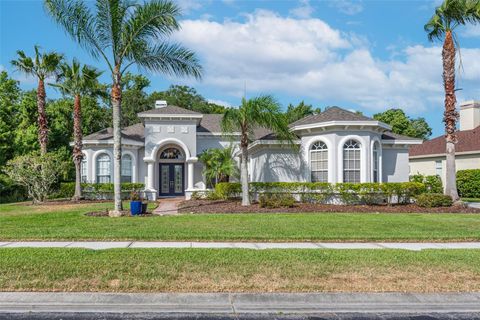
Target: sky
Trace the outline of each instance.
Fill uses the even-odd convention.
[[[336,105],[351,110],[358,110],[369,116],[393,107],[402,109],[411,117],[424,117],[433,129],[433,136],[442,135],[443,90],[440,42],[429,43],[423,27],[441,2],[437,0],[414,1],[332,0],[317,1],[311,0],[248,0],[177,0],[184,13],[180,20],[182,29],[170,38],[197,53],[203,69],[203,79],[174,78],[159,74],[151,74],[132,67],[131,72],[145,74],[152,82],[147,91],[163,91],[172,83],[192,86],[209,101],[228,106],[237,106],[245,92],[247,98],[262,94],[270,94],[276,97],[284,107],[304,101],[320,108]],[[74,58],[103,70],[108,70],[102,62],[92,58],[66,35],[45,13],[40,0],[0,0],[0,70],[7,70],[26,89],[36,88],[36,80],[13,71],[10,61],[16,57],[16,50],[23,50],[29,55],[33,54],[33,45],[40,45],[44,50],[64,53],[69,60]],[[460,27],[456,31],[460,47],[457,77],[457,101],[480,99],[480,25]],[[59,93],[48,87],[47,96],[58,97]],[[109,83],[110,77],[105,73],[101,79]]]

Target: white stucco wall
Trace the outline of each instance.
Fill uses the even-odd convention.
[[[409,170],[408,149],[404,147],[400,148],[396,148],[388,147],[384,145],[382,150],[383,158],[382,164],[383,166],[383,182],[405,182],[409,181]]]
[[[290,148],[270,147],[272,148],[264,148],[254,153],[250,157],[250,181],[257,182],[296,182],[307,181],[305,177],[305,164],[301,159],[300,153]]]

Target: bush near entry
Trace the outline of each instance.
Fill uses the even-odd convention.
[[[458,191],[460,196],[466,198],[480,198],[480,169],[472,169],[470,170],[461,170],[457,172],[457,185]]]
[[[417,204],[422,207],[447,207],[452,205],[452,199],[450,196],[442,194],[436,193],[426,193],[419,195],[417,198]]]

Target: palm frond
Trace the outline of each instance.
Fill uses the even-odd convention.
[[[197,58],[193,52],[177,44],[173,44],[163,43],[149,48],[147,42],[136,42],[132,47],[132,52],[127,56],[131,63],[136,63],[139,67],[144,68],[150,71],[163,73],[168,75],[181,76],[192,76],[200,80],[202,73],[202,68]],[[122,72],[129,66],[127,65]]]
[[[98,30],[96,20],[84,2],[80,0],[45,0],[44,5],[46,11],[53,19],[57,23],[63,27],[67,34],[68,34],[95,58],[102,57],[105,61],[111,70],[114,70],[109,60],[104,51],[110,44],[103,38],[98,36]]]
[[[155,0],[138,7],[134,12],[129,20],[125,24],[122,34],[122,41],[124,46],[122,55],[127,55],[130,50],[131,45],[135,42],[144,41],[148,42],[149,40],[156,39],[163,39],[170,35],[180,27],[177,21],[177,18],[180,14],[180,10],[177,5],[170,1]]]

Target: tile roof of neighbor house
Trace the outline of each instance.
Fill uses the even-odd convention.
[[[142,112],[137,115],[141,116],[156,115],[168,114],[189,115],[200,115],[202,114],[194,111],[179,107],[171,105],[168,106],[159,108],[157,108],[153,109]]]
[[[291,124],[292,127],[295,126],[317,123],[333,121],[362,121],[375,120],[358,113],[352,112],[335,106],[326,109],[322,112],[318,114],[310,115],[296,121]]]
[[[458,142],[455,146],[455,152],[461,152],[478,151],[480,154],[480,125],[474,129],[470,130],[460,131],[457,132],[457,138]],[[427,141],[419,145],[413,146],[409,149],[409,156],[422,156],[437,155],[445,154],[445,138],[443,135]]]

